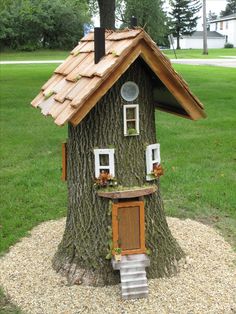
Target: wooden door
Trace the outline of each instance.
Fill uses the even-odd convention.
[[[144,209],[144,203],[140,201],[135,201],[133,202],[129,202],[117,203],[113,204],[112,216],[113,224],[113,247],[122,247],[122,255],[129,254],[145,253],[145,240]]]

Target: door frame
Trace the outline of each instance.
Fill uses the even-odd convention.
[[[136,249],[128,250],[122,250],[122,255],[139,254],[146,253],[145,240],[145,225],[144,206],[144,202],[142,201],[131,201],[127,202],[123,202],[113,203],[112,206],[112,223],[113,243],[113,248],[114,248],[118,247],[119,231],[118,233],[119,228],[118,223],[119,223],[118,218],[118,210],[119,208],[128,207],[139,207],[140,219],[140,248]],[[114,252],[113,250],[113,254],[114,256]]]

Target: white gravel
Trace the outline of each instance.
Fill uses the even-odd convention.
[[[64,279],[51,268],[51,260],[60,241],[64,228],[65,220],[51,221],[42,224],[33,229],[30,237],[25,238],[10,249],[10,252],[0,259],[0,284],[8,295],[13,303],[17,304],[25,313],[34,314],[58,314],[99,313],[138,313],[147,314],[151,313],[210,314],[221,314],[236,313],[236,255],[228,243],[212,228],[191,220],[181,220],[174,218],[168,218],[168,222],[172,232],[188,256],[186,264],[182,264],[180,273],[175,277],[149,280],[149,298],[145,299],[125,301],[121,301],[119,285],[100,288],[77,286],[66,286]]]

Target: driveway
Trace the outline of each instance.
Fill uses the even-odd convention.
[[[171,59],[172,64],[173,63],[186,64],[195,65],[207,65],[216,66],[229,67],[236,68],[236,55],[235,57],[231,57],[223,59]],[[39,61],[1,61],[0,64],[54,64],[52,63],[58,64],[63,62],[65,60],[43,60]]]
[[[234,57],[233,57],[222,59],[171,59],[171,62],[174,63],[184,64],[197,65],[207,65],[214,66],[229,67],[236,68],[236,56]]]

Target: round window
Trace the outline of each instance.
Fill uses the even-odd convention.
[[[124,83],[121,88],[121,95],[124,100],[128,101],[132,101],[136,99],[138,97],[139,93],[139,89],[137,84],[131,81],[127,81],[129,82]]]

